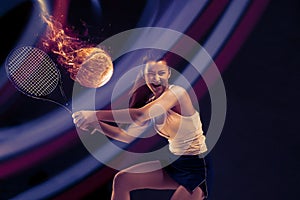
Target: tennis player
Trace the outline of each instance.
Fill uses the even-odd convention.
[[[189,95],[185,89],[180,86],[168,84],[171,73],[170,68],[164,60],[158,60],[156,61],[149,61],[145,63],[140,72],[131,91],[130,105],[128,109],[87,111],[87,110],[78,111],[73,114],[73,120],[77,127],[85,130],[96,122],[101,125],[102,133],[117,140],[129,143],[136,139],[133,135],[128,133],[131,129],[125,130],[109,124],[106,122],[131,123],[134,127],[138,126],[142,127],[146,125],[152,124],[159,135],[168,139],[169,144],[170,158],[176,156],[175,160],[166,166],[163,164],[169,160],[163,160],[151,161],[134,165],[117,173],[114,178],[113,185],[112,200],[130,200],[130,191],[141,189],[170,189],[175,190],[172,196],[171,200],[197,200],[207,198],[206,172],[207,168],[203,154],[207,149],[201,123],[199,112],[194,108]],[[142,171],[138,169],[154,167],[156,170],[144,173],[132,173],[132,171]]]

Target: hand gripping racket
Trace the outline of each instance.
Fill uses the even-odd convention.
[[[25,46],[13,50],[8,56],[6,60],[5,67],[7,75],[9,79],[15,87],[17,89],[24,94],[30,97],[51,102],[61,106],[71,114],[73,113],[68,107],[67,99],[63,90],[62,86],[61,75],[59,70],[56,65],[50,57],[43,51],[37,48],[29,46]],[[59,89],[62,98],[54,100],[52,96],[52,99],[50,93],[55,93],[54,90],[58,93],[57,89]],[[58,101],[63,99],[64,103]]]

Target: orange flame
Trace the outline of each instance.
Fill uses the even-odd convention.
[[[107,83],[110,79],[113,73],[113,66],[112,61],[108,53],[104,49],[96,47],[95,45],[82,41],[77,37],[73,37],[66,34],[61,23],[56,20],[53,16],[45,15],[45,14],[41,16],[43,20],[47,25],[46,38],[43,42],[43,46],[44,46],[58,56],[57,59],[58,63],[67,69],[70,74],[70,77],[84,86],[94,88],[100,87]]]

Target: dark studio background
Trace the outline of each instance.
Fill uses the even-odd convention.
[[[272,0],[268,5],[254,28],[233,59],[222,73],[222,77],[225,85],[227,98],[227,113],[224,128],[220,138],[208,157],[208,163],[211,168],[209,179],[210,193],[209,200],[246,200],[250,199],[295,200],[299,198],[300,172],[300,163],[298,147],[299,143],[299,120],[300,64],[300,2],[296,0]],[[74,145],[68,149],[63,149],[57,157],[9,178],[0,180],[0,198],[6,199],[13,196],[15,192],[20,192],[13,187],[29,188],[50,178],[51,174],[58,173],[60,169],[71,166],[78,159],[84,157],[87,153],[79,141],[74,140]],[[98,42],[109,36],[134,27],[139,17],[145,1],[120,1],[118,7],[108,1],[103,1],[102,10],[112,10],[120,15],[114,15],[109,12],[103,13],[104,19],[101,23],[101,36],[92,38]],[[36,101],[17,93],[14,94],[15,100],[5,104],[9,109],[2,107],[0,111],[0,127],[12,126],[36,117],[49,110],[55,109],[55,105],[48,105],[46,109],[43,102]],[[26,9],[30,9],[30,4],[25,3],[0,19],[1,25],[1,64],[5,61],[6,56],[14,45],[26,21],[26,17],[12,18],[18,16],[26,16]],[[85,199],[109,199],[112,176],[99,187],[83,198]],[[71,15],[69,21],[75,26],[80,27],[80,22],[76,18],[83,18],[89,25],[90,34],[99,35],[99,23],[94,30],[93,20],[88,17],[87,13],[78,12],[78,16]],[[169,191],[161,192],[160,191],[136,191],[134,199],[154,199],[158,200],[163,199],[170,195]],[[204,128],[209,124],[209,108],[209,97],[206,93],[199,103],[201,108]],[[81,6],[80,1],[73,1],[72,8],[75,10]],[[1,99],[7,90],[0,90]],[[11,85],[10,90],[15,90]],[[134,2],[134,6],[130,6]]]
[[[215,175],[223,180],[215,183],[214,190],[222,190],[222,195],[212,193],[213,199],[299,199],[299,169],[300,165],[298,145],[299,141],[298,113],[299,109],[300,52],[298,47],[300,42],[300,17],[299,12],[300,4],[296,1],[271,1],[256,27],[252,32],[248,39],[223,75],[227,94],[228,108],[226,123],[221,137],[211,155],[215,169]]]

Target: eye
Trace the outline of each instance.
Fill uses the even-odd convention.
[[[165,75],[167,73],[164,71],[160,71],[158,74],[161,76]]]
[[[151,72],[148,72],[147,75],[150,76],[155,76],[155,73]]]

